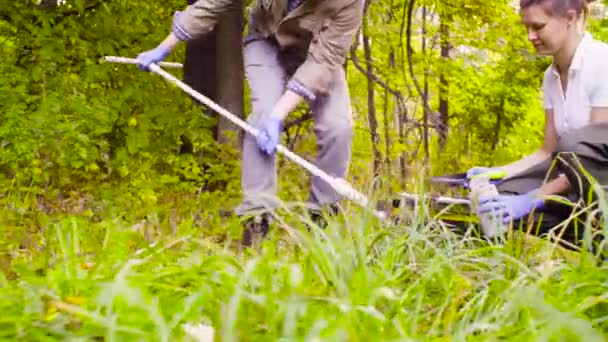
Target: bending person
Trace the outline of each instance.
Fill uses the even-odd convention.
[[[257,0],[253,6],[244,43],[245,72],[250,90],[251,110],[248,121],[260,130],[258,138],[245,134],[242,150],[242,167],[241,182],[244,198],[234,212],[240,217],[245,217],[243,243],[249,245],[254,237],[264,236],[268,231],[271,217],[270,212],[278,206],[276,199],[277,182],[276,147],[279,143],[284,119],[304,100],[308,103],[313,113],[314,127],[318,149],[315,164],[330,175],[345,179],[351,156],[353,129],[350,99],[343,65],[355,34],[361,24],[364,4],[363,0],[316,1],[312,0]],[[155,48],[139,55],[140,67],[146,70],[151,63],[157,63],[165,59],[180,41],[188,41],[204,35],[212,30],[222,14],[234,5],[232,0],[200,0],[175,15],[170,35]],[[321,208],[329,207],[336,211],[339,196],[333,188],[317,177],[312,178],[309,199],[313,217],[318,219]]]

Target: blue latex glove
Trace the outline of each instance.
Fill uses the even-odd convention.
[[[473,176],[484,173],[489,172],[497,171],[501,169],[497,167],[484,167],[478,166],[472,168],[467,171],[466,175],[467,179],[469,179]]]
[[[140,69],[144,71],[149,71],[149,66],[153,63],[158,63],[162,61],[169,55],[171,51],[167,48],[159,45],[155,48],[141,53],[137,56],[138,64],[137,64]]]
[[[535,190],[522,195],[501,195],[484,198],[480,198],[477,210],[477,214],[488,214],[497,222],[507,225],[510,221],[519,219],[527,215],[533,211],[542,208],[544,204],[544,200],[536,196],[538,190]]]
[[[258,128],[260,132],[256,140],[258,147],[264,152],[269,155],[275,154],[276,148],[280,141],[280,136],[282,129],[282,121],[276,118],[269,117],[262,120],[261,124]]]

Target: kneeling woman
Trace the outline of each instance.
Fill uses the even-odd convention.
[[[478,209],[478,213],[489,213],[506,224],[527,218],[530,213],[543,213],[541,230],[545,230],[568,218],[570,211],[555,210],[555,206],[542,197],[559,194],[586,200],[590,189],[588,178],[589,174],[601,184],[608,184],[608,44],[595,40],[583,28],[586,6],[589,1],[581,0],[520,0],[522,21],[528,32],[528,38],[539,54],[553,56],[553,61],[544,74],[543,85],[545,117],[544,144],[538,151],[513,163],[496,168],[475,167],[468,171],[468,177],[491,170],[504,170],[507,175],[503,184],[498,187],[501,195],[484,199]],[[548,183],[543,181],[554,160],[556,168],[550,174]],[[563,236],[570,240],[580,235],[570,231]]]

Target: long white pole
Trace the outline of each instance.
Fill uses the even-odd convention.
[[[352,185],[345,180],[341,178],[331,176],[311,163],[292,152],[282,145],[277,145],[277,151],[281,153],[310,172],[311,174],[320,178],[326,182],[339,194],[347,198],[362,207],[367,209],[369,204],[368,199],[365,195],[356,190]],[[190,95],[214,110],[255,137],[260,133],[257,129],[206,97],[161,68],[158,64],[150,64],[149,69],[177,86]],[[105,56],[104,60],[110,62],[136,64],[138,60],[129,58],[121,57]],[[379,218],[383,219],[387,216],[381,211],[373,210],[374,214]]]
[[[137,64],[137,60],[135,59],[123,57],[113,56],[106,56],[101,60],[108,62],[116,63],[131,64]],[[183,68],[183,65],[181,63],[171,62],[161,62],[157,64],[161,67],[174,68]]]

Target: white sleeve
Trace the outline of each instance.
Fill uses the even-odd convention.
[[[545,72],[543,78],[542,86],[543,106],[545,110],[549,110],[553,109],[553,105],[551,102],[551,92],[550,81],[551,73],[550,66]]]
[[[608,57],[608,47],[605,51],[606,58],[602,58],[602,62],[598,62],[595,69],[594,73],[595,77],[594,82],[590,96],[590,102],[592,107],[608,107],[608,63],[605,62]]]

